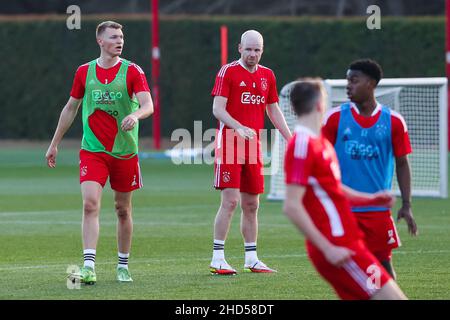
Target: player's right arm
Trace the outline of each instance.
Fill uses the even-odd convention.
[[[226,110],[227,98],[222,96],[214,96],[213,105],[213,113],[216,118],[220,121],[224,123],[227,127],[233,129],[242,137],[246,139],[253,139],[256,135],[256,131],[248,127],[244,126],[230,115],[228,111]]]
[[[56,165],[56,158],[58,151],[58,146],[64,135],[72,124],[77,114],[79,107],[81,103],[82,99],[78,99],[70,97],[68,101],[61,112],[57,127],[50,145],[46,153],[47,164],[50,168],[54,168]]]
[[[292,222],[304,235],[311,243],[323,253],[328,262],[336,266],[340,266],[348,260],[354,253],[354,252],[344,247],[336,246],[329,241],[320,231],[315,225],[303,205],[302,200],[306,191],[306,187],[304,186],[293,184],[286,185],[286,196],[283,209],[285,213]]]
[[[210,95],[214,96],[213,105],[213,113],[216,118],[227,126],[228,128],[233,129],[242,137],[245,139],[253,139],[256,135],[256,131],[248,127],[244,126],[238,121],[230,115],[230,114],[226,109],[228,99],[232,92],[232,84],[230,70],[230,64],[222,66],[217,75],[214,86]]]

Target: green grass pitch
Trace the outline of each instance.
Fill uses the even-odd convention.
[[[208,268],[212,250],[213,221],[218,207],[220,194],[212,189],[213,167],[204,165],[189,165],[175,166],[169,160],[149,159],[140,160],[145,186],[134,194],[134,236],[129,266],[135,282],[126,284],[115,282],[115,270],[117,261],[116,236],[116,218],[113,211],[112,194],[108,183],[105,189],[100,217],[100,236],[96,258],[97,284],[93,286],[82,286],[79,290],[66,287],[66,270],[68,266],[82,263],[81,231],[81,198],[78,181],[77,150],[60,150],[57,168],[52,170],[46,167],[44,156],[45,148],[1,148],[0,153],[0,273],[0,299],[207,299],[211,300],[228,299],[337,299],[332,290],[315,272],[305,254],[303,238],[282,213],[280,202],[269,202],[263,195],[259,216],[260,225],[258,247],[258,255],[269,265],[279,270],[278,274],[241,274],[231,277],[210,276]],[[420,234],[416,239],[407,234],[405,222],[398,223],[398,228],[403,246],[394,252],[394,261],[400,286],[410,299],[450,299],[450,200],[416,198],[412,203]],[[236,212],[226,246],[227,261],[239,270],[243,267],[244,250],[239,228],[239,212]],[[266,191],[269,182],[266,178]]]

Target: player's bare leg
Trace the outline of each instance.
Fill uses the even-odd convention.
[[[115,208],[118,220],[117,225],[118,258],[117,275],[117,280],[123,282],[129,282],[133,281],[128,269],[128,260],[131,247],[133,229],[132,212],[132,205],[131,201],[132,197],[132,192],[121,192],[115,191]]]
[[[82,224],[83,246],[84,249],[96,249],[98,239],[99,235],[99,216],[101,201],[103,187],[99,183],[92,181],[86,181],[81,184],[81,188],[83,203],[83,217]]]
[[[258,235],[258,218],[259,198],[259,194],[241,193],[241,206],[242,210],[241,219],[241,232],[244,239],[245,255],[244,271],[248,272],[263,273],[271,273],[276,271],[266,266],[263,262],[258,259],[257,252],[257,248],[256,244]]]
[[[236,270],[233,268],[226,262],[224,254],[224,246],[234,212],[239,202],[240,198],[239,189],[233,188],[228,188],[221,191],[221,203],[215,219],[214,230],[214,247],[212,260],[210,266],[210,271],[212,274],[231,275],[236,274]]]
[[[407,298],[405,295],[393,279],[390,279],[378,292],[371,297],[371,300],[407,300]]]
[[[245,242],[248,243],[256,242],[258,233],[258,219],[257,215],[259,206],[259,195],[257,194],[241,193],[241,206],[242,210],[241,219],[241,232]]]
[[[102,187],[99,183],[92,181],[86,181],[81,184],[81,188],[83,203],[82,232],[83,248],[84,263],[79,273],[69,275],[69,278],[80,279],[82,283],[89,284],[91,285],[96,283],[95,264],[96,250],[99,234],[99,216],[102,192]]]
[[[115,208],[118,219],[117,226],[117,234],[118,248],[119,252],[125,253],[129,253],[131,248],[132,236],[133,229],[132,212],[132,206],[131,202],[132,196],[132,192],[119,192],[115,191]]]
[[[214,234],[214,239],[222,240],[224,241],[226,240],[229,229],[234,212],[239,203],[240,197],[239,190],[234,188],[228,188],[221,191],[221,203],[215,219]]]

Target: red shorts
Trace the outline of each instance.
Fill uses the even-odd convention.
[[[259,194],[264,193],[264,185],[263,164],[261,150],[261,143],[259,139],[246,140],[240,137],[234,130],[226,129],[225,132],[219,131],[216,138],[217,143],[215,151],[215,169],[214,188],[221,190],[228,188],[234,188],[238,189],[242,192],[254,194]]]
[[[79,154],[80,158],[80,184],[85,181],[94,181],[99,183],[103,188],[109,176],[111,188],[116,191],[121,192],[129,192],[138,189],[142,187],[142,179],[137,155],[129,159],[119,159],[102,152],[91,152],[81,149]]]
[[[373,211],[369,212],[354,212],[359,227],[364,234],[364,239],[368,248],[380,262],[390,260],[392,255],[392,249],[401,246],[401,242],[397,232],[396,227],[391,215],[391,211]]]
[[[214,187],[219,190],[222,190],[226,188],[235,188],[240,189],[240,192],[255,194],[260,194],[264,193],[264,182],[263,167],[261,163],[253,164],[225,164],[215,163],[215,172]]]
[[[317,271],[330,283],[340,298],[344,300],[365,300],[369,299],[391,279],[391,277],[378,261],[369,251],[361,240],[345,246],[356,253],[342,267],[337,267],[329,263],[320,251],[307,242],[307,250],[310,258]]]

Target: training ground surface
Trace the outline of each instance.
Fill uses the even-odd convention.
[[[188,165],[176,166],[166,159],[142,159],[141,164],[145,187],[134,194],[134,235],[130,266],[134,283],[116,283],[115,270],[117,261],[116,236],[116,222],[109,183],[105,187],[100,218],[100,237],[96,257],[97,285],[83,286],[79,290],[66,287],[67,266],[82,263],[81,230],[81,198],[78,180],[78,157],[76,149],[61,149],[56,169],[47,169],[44,157],[46,148],[38,146],[17,147],[13,145],[0,148],[0,241],[1,245],[0,272],[0,299],[256,299],[260,300],[295,299],[337,299],[332,290],[315,272],[305,254],[303,239],[282,213],[280,202],[268,202],[264,195],[260,206],[258,251],[260,258],[270,266],[279,270],[277,274],[239,274],[233,277],[210,276],[208,269],[212,250],[213,221],[218,207],[220,194],[212,189],[213,167],[205,165]],[[397,224],[403,246],[394,252],[394,261],[400,286],[410,299],[450,299],[450,200],[416,198],[412,203],[420,234],[417,238],[409,237],[404,220]],[[229,263],[239,270],[243,268],[243,244],[239,229],[239,216],[238,211],[234,218],[226,245],[226,256]]]

